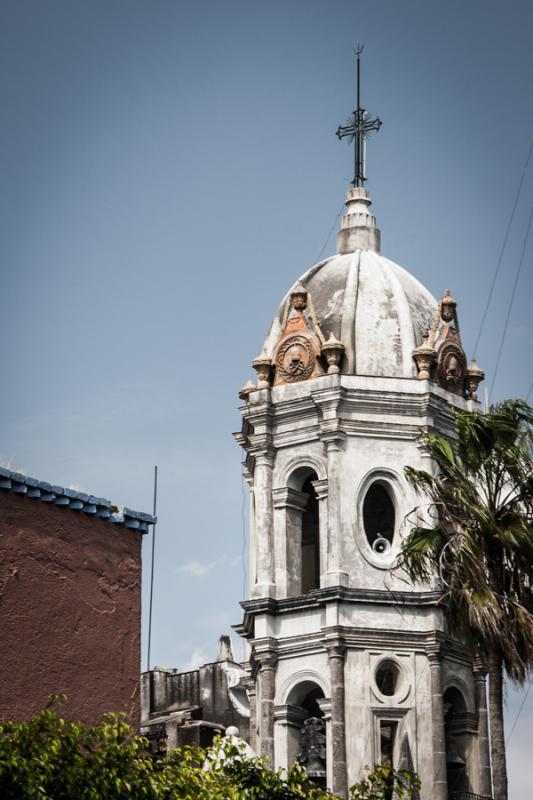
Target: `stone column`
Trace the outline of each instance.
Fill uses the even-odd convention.
[[[277,658],[273,653],[257,655],[257,659],[260,664],[260,753],[263,758],[268,759],[268,766],[273,770],[275,766],[274,755],[274,711],[275,689],[275,678]]]
[[[253,678],[249,673],[245,678],[241,679],[241,683],[246,690],[248,697],[250,707],[249,730],[249,743],[251,748],[256,752],[257,742],[257,738],[256,734],[257,724],[256,693],[256,686]]]
[[[332,741],[331,718],[331,699],[329,698],[318,699],[317,702],[324,716],[324,719],[326,731],[326,770],[327,786],[331,787],[333,783],[332,754]]]
[[[332,781],[331,789],[333,793],[342,798],[347,798],[347,773],[346,750],[345,713],[345,693],[344,672],[345,646],[340,643],[335,643],[328,646],[328,651],[330,667],[331,697],[331,747]]]
[[[272,475],[274,460],[273,452],[269,449],[255,453],[254,483],[255,515],[256,578],[256,583],[253,589],[253,598],[268,597],[275,597],[274,568],[273,517],[272,486]]]
[[[327,569],[327,539],[328,517],[327,510],[328,488],[328,479],[313,481],[312,484],[315,491],[318,502],[319,518],[319,541],[320,563],[320,586],[324,586],[324,579]]]
[[[337,432],[323,436],[327,451],[328,490],[327,509],[328,528],[327,533],[327,570],[325,576],[325,586],[346,585],[348,582],[348,574],[343,568],[343,549],[341,513],[341,480],[342,468],[341,459],[344,446],[345,434]]]
[[[445,731],[443,700],[442,667],[439,648],[435,648],[428,653],[430,676],[432,731],[433,759],[433,772],[434,780],[432,800],[447,800],[448,796],[447,787],[447,775]]]
[[[492,787],[490,753],[488,717],[486,690],[486,668],[480,662],[476,662],[474,666],[474,673],[475,699],[478,718],[478,772],[479,776],[476,791],[481,795],[488,797],[492,797]]]

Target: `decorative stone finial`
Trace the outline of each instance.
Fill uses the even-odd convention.
[[[260,356],[254,359],[252,366],[256,371],[258,375],[257,389],[262,389],[269,388],[270,384],[269,380],[270,376],[271,365],[272,363],[270,358],[263,352]]]
[[[451,296],[449,291],[446,290],[443,298],[440,303],[441,313],[441,318],[443,322],[448,323],[454,321],[457,304],[456,300]]]
[[[302,281],[298,281],[290,296],[292,307],[297,311],[302,311],[306,309],[307,303],[307,299],[308,295],[307,291],[301,282]]]
[[[431,377],[431,371],[437,356],[436,351],[429,341],[429,333],[427,330],[423,335],[423,341],[421,345],[413,351],[413,357],[416,363],[418,371],[418,380],[429,380]]]
[[[340,341],[334,337],[333,333],[330,333],[329,339],[323,344],[321,349],[322,353],[326,359],[328,366],[327,374],[338,374],[340,371],[339,364],[345,349],[341,341]]]
[[[485,379],[485,374],[483,370],[478,367],[476,359],[472,359],[471,362],[466,371],[467,377],[467,385],[471,400],[478,401],[477,391],[479,384]]]
[[[367,189],[360,187],[348,189],[346,197],[347,210],[341,220],[341,228],[337,235],[337,248],[339,255],[354,252],[358,249],[380,252],[380,232],[376,225],[376,218],[367,210],[371,204]]]
[[[251,392],[255,391],[256,387],[252,380],[248,380],[246,384],[243,386],[239,392],[239,397],[243,402],[248,402],[249,396]]]
[[[226,661],[234,661],[234,658],[232,650],[231,640],[229,636],[224,634],[219,637],[218,649],[217,654],[217,662]]]

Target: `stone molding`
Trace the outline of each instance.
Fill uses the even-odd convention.
[[[339,431],[351,436],[394,436],[398,438],[416,439],[421,427],[446,433],[453,432],[453,406],[468,408],[467,402],[432,384],[427,391],[420,393],[420,382],[415,379],[399,379],[401,383],[418,388],[414,392],[380,389],[370,389],[339,386],[322,390],[312,389],[304,395],[245,408],[243,430],[237,437],[240,444],[248,451],[260,443],[258,437],[270,431],[276,447],[316,440],[323,434]],[[375,379],[379,384],[388,379]],[[283,430],[275,430],[283,422]],[[300,424],[290,426],[291,422]]]
[[[287,487],[280,488],[272,489],[273,505],[275,509],[290,508],[303,512],[306,509],[309,498],[309,494]]]
[[[329,660],[338,659],[344,661],[346,656],[347,648],[345,644],[336,642],[334,643],[330,643],[326,642],[325,645],[328,655]]]
[[[291,673],[278,688],[276,695],[276,701],[278,705],[286,704],[287,699],[294,688],[303,683],[307,682],[311,682],[320,687],[326,697],[330,696],[330,685],[325,675],[318,671],[309,669],[304,669]]]
[[[278,705],[274,707],[274,719],[276,723],[295,728],[299,731],[302,727],[303,723],[308,716],[308,712],[303,708],[289,704],[284,705]]]
[[[340,627],[341,645],[338,638],[333,638],[328,641],[328,629],[323,629],[313,633],[287,637],[278,640],[277,660],[291,659],[299,655],[319,654],[332,649],[335,653],[334,657],[340,657],[340,652],[334,650],[340,647],[347,651],[351,649],[360,650],[364,649],[369,650],[392,651],[406,654],[414,652],[418,654],[427,656],[436,632],[421,633],[416,631],[399,631],[391,629],[373,629],[365,628],[357,629],[345,627]],[[256,644],[263,640],[254,640],[251,636],[247,636],[254,652],[254,661]],[[443,667],[445,662],[437,661],[436,665]],[[340,635],[336,632],[335,637]]]
[[[235,438],[252,457],[261,449],[267,446],[278,448],[334,437],[336,433],[346,437],[393,438],[403,440],[416,440],[421,429],[436,430],[447,434],[453,432],[453,415],[448,398],[440,397],[435,391],[419,394],[385,393],[385,397],[380,392],[347,388],[333,418],[320,419],[322,406],[310,406],[311,397],[307,396],[280,403],[279,407],[263,404],[261,414],[247,412],[245,421],[253,426],[253,434],[250,427]],[[307,423],[304,427],[297,425],[293,431],[287,423],[305,417]],[[283,430],[277,431],[278,422],[283,419]],[[339,390],[324,389],[325,396]],[[349,418],[356,413],[357,419]]]
[[[328,496],[328,480],[326,479],[318,480],[314,481],[310,481],[313,487],[318,501],[326,500]]]
[[[265,614],[272,616],[294,613],[296,611],[324,608],[329,602],[338,602],[350,604],[379,605],[414,608],[431,607],[438,613],[443,613],[443,606],[439,602],[441,595],[439,591],[403,593],[374,590],[359,590],[341,586],[335,586],[314,590],[305,595],[279,599],[269,596],[242,601],[240,605],[244,610],[243,621],[232,626],[235,631],[246,638],[253,638],[254,617]],[[447,652],[451,657],[464,662],[469,657],[455,644],[448,643]],[[439,631],[423,632],[419,635],[425,639],[429,636],[441,635]],[[343,630],[343,635],[355,629],[346,626]]]
[[[317,700],[317,703],[322,712],[324,716],[324,719],[327,724],[331,719],[331,700],[328,696]]]
[[[344,448],[347,438],[347,433],[346,431],[336,427],[328,430],[324,430],[325,425],[320,427],[319,439],[326,446],[326,450],[328,453],[333,452],[341,452]],[[335,422],[340,424],[340,419]]]
[[[283,468],[280,475],[277,476],[276,484],[276,488],[283,488],[287,487],[291,478],[295,471],[301,468],[308,468],[312,470],[319,476],[319,480],[327,480],[327,467],[325,459],[315,453],[303,455],[299,453],[287,463]]]
[[[278,660],[277,654],[271,653],[255,653],[254,659],[258,664],[261,672],[263,672],[271,670],[275,670]]]
[[[364,589],[340,586],[317,589],[300,596],[279,599],[269,598],[241,601],[241,607],[251,614],[266,613],[273,614],[288,613],[305,608],[319,607],[331,601],[351,603],[380,604],[396,606],[439,606],[442,592],[438,591],[397,591]]]
[[[264,444],[254,447],[251,452],[254,458],[255,466],[265,466],[271,468],[274,466],[275,458],[275,451],[270,442],[265,440]]]

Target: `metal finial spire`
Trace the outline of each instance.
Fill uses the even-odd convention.
[[[367,179],[365,173],[365,152],[366,138],[372,131],[378,131],[382,124],[380,117],[368,117],[366,110],[360,106],[360,57],[365,45],[358,45],[355,51],[357,58],[356,65],[356,79],[357,107],[347,121],[345,125],[339,126],[336,132],[337,137],[341,140],[348,137],[350,142],[355,142],[355,162],[354,177],[352,183],[353,187],[363,187]]]

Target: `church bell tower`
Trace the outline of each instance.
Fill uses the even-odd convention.
[[[477,407],[477,388],[484,375],[473,361],[468,367],[459,330],[456,302],[447,292],[439,303],[411,274],[380,254],[380,235],[365,185],[364,138],[380,121],[370,120],[358,99],[352,119],[337,132],[356,141],[355,175],[337,237],[337,253],[313,266],[292,285],[276,314],[259,356],[252,362],[258,378],[241,389],[243,426],[236,438],[245,451],[245,474],[251,497],[250,598],[242,603],[245,615],[237,630],[248,641],[252,747],[275,767],[286,767],[298,758],[317,782],[344,798],[367,766],[389,758],[396,767],[416,769],[422,782],[421,800],[448,800],[456,790],[491,796],[484,669],[447,636],[438,584],[412,587],[393,567],[404,535],[420,520],[413,509],[421,504],[404,478],[403,466],[432,469],[418,443],[419,431],[435,431],[453,437],[453,410]]]

